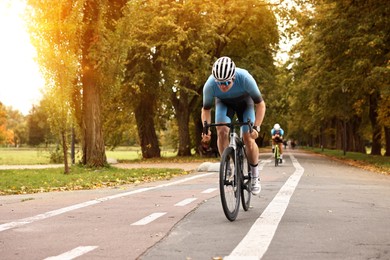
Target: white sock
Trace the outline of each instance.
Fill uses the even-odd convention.
[[[280,159],[283,159],[283,154],[280,154]]]
[[[250,164],[252,175],[253,178],[258,178],[259,176],[258,168],[258,164],[254,165]]]

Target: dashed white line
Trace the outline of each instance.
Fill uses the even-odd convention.
[[[158,213],[153,213],[150,215],[130,225],[144,225],[148,224],[157,219],[166,214],[168,212],[156,212]]]
[[[80,256],[89,252],[97,248],[97,246],[79,246],[81,247],[74,248],[74,249],[57,256],[54,256],[43,259],[45,260],[70,260]]]
[[[289,178],[272,201],[256,221],[242,241],[237,246],[230,255],[224,258],[226,260],[251,259],[261,259],[267,250],[272,240],[280,221],[283,216],[288,205],[291,197],[304,171],[304,169],[298,162],[292,154],[290,157],[296,170]]]
[[[211,188],[207,189],[201,192],[204,193],[211,193],[217,190],[217,188]]]
[[[196,175],[176,181],[160,185],[131,191],[117,194],[110,196],[104,197],[99,199],[93,200],[78,204],[56,210],[51,211],[31,217],[26,218],[17,220],[16,221],[3,224],[0,225],[0,232],[10,229],[22,226],[36,221],[41,220],[61,214],[74,210],[97,204],[106,201],[122,197],[124,197],[143,192],[170,186],[178,184],[189,181],[195,179],[204,177],[215,174],[215,172],[210,172],[212,173],[208,173]]]
[[[192,202],[198,199],[196,198],[189,198],[185,199],[175,204],[174,206],[184,206],[191,203]]]

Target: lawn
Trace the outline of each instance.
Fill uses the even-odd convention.
[[[346,152],[345,157],[342,150],[323,149],[317,148],[304,148],[305,150],[310,151],[321,154],[344,161],[351,164],[356,166],[373,170],[385,174],[390,174],[390,157],[375,155],[366,154],[354,152]]]
[[[76,165],[72,166],[70,174],[63,174],[63,168],[33,170],[35,169],[11,170],[0,170],[0,195],[25,194],[54,191],[82,190],[106,187],[113,187],[126,184],[131,184],[145,182],[150,182],[158,180],[166,180],[179,175],[188,174],[181,169],[168,169],[164,168],[158,169],[120,169],[113,167],[107,167],[99,169],[91,169]]]
[[[175,169],[160,168],[160,169],[151,168],[133,169],[120,169],[109,166],[98,169],[90,169],[77,164],[71,166],[71,170],[70,174],[64,174],[64,167],[46,169],[0,170],[0,195],[23,194],[42,192],[71,190],[90,189],[115,186],[160,180],[165,180],[180,175],[189,173],[179,168]],[[50,164],[50,150],[42,148],[33,148],[29,149],[25,148],[0,148],[0,165],[25,165]],[[120,162],[177,162],[200,161],[205,160],[196,156],[190,157],[175,157],[174,151],[167,150],[162,151],[162,158],[156,159],[142,160],[140,149],[129,147],[121,147],[117,149],[106,151],[107,158],[115,159]]]
[[[50,164],[50,151],[55,148],[0,148],[0,165],[27,165],[46,164]],[[107,158],[114,159],[121,161],[132,161],[141,160],[142,156],[140,148],[134,147],[119,147],[113,150],[106,150],[106,154]],[[173,150],[165,149],[161,152],[162,158],[171,158],[176,156],[176,154]],[[80,160],[81,154],[77,148],[76,153],[76,162]]]

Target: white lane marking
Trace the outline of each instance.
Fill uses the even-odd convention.
[[[166,187],[171,186],[192,180],[199,178],[205,177],[210,175],[217,174],[214,172],[210,172],[212,173],[207,173],[193,176],[176,181],[160,185],[131,191],[117,194],[110,196],[105,197],[77,204],[67,207],[51,211],[45,213],[30,217],[3,224],[0,225],[0,232],[10,229],[18,227],[51,217],[65,213],[74,210],[78,209],[97,204],[102,202],[107,201],[118,198],[129,196],[135,194],[152,190]]]
[[[184,206],[191,203],[192,202],[198,199],[196,198],[189,198],[185,199],[175,204],[174,206]]]
[[[153,221],[166,214],[168,212],[156,212],[158,213],[153,213],[150,215],[130,225],[144,225],[148,224]]]
[[[210,188],[208,189],[207,189],[201,192],[202,193],[211,193],[217,190],[217,188]]]
[[[267,250],[271,242],[282,217],[284,214],[293,193],[298,184],[301,177],[303,175],[304,169],[298,162],[293,155],[289,155],[295,168],[295,172],[291,175],[275,197],[256,221],[247,234],[231,253],[231,254],[223,259],[227,260],[250,259],[261,259]]]
[[[263,169],[264,165],[272,161],[270,160],[261,160],[258,166],[260,172],[262,169]]]
[[[68,260],[73,259],[89,252],[97,248],[97,246],[79,246],[81,247],[74,248],[74,249],[57,256],[54,256],[43,259],[45,260]]]

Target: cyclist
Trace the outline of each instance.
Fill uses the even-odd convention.
[[[284,131],[280,126],[278,123],[276,123],[271,131],[272,141],[272,151],[274,154],[274,146],[277,145],[279,146],[280,156],[280,163],[282,163],[283,155],[282,145],[283,141]]]
[[[261,189],[258,166],[259,151],[255,139],[259,137],[260,127],[264,118],[266,106],[256,82],[253,77],[247,70],[236,67],[234,62],[228,57],[224,56],[217,59],[212,68],[212,73],[207,80],[203,89],[203,105],[201,114],[202,122],[211,123],[211,109],[215,98],[215,119],[216,123],[230,123],[236,113],[240,123],[250,119],[254,124],[254,131],[249,133],[249,126],[242,126],[243,134],[243,139],[246,147],[246,151],[251,168],[252,175],[251,184],[251,190],[254,195],[259,194]],[[217,126],[217,140],[219,153],[222,155],[223,151],[229,144],[229,128],[226,126]],[[202,141],[210,142],[211,132],[202,136]]]

